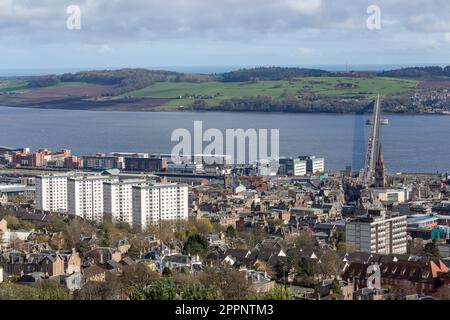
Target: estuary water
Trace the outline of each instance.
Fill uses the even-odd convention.
[[[47,148],[52,150],[69,149],[76,155],[90,155],[100,152],[137,152],[170,153],[176,143],[170,141],[173,130],[180,128],[188,129],[192,134],[195,121],[202,121],[203,129],[214,128],[221,129],[225,136],[225,129],[279,129],[280,141],[280,156],[314,155],[324,157],[327,169],[344,169],[348,166],[358,169],[364,164],[365,145],[369,128],[364,122],[371,116],[365,115],[262,113],[204,112],[124,112],[28,109],[0,107],[0,145],[11,147],[29,147],[33,150],[40,148]],[[450,172],[450,116],[442,115],[385,115],[389,120],[389,125],[382,127],[382,143],[386,167],[389,172]]]

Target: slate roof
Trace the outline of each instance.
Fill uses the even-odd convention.
[[[163,258],[163,261],[166,262],[170,262],[180,264],[188,264],[191,262],[191,258],[189,256],[183,255],[174,255],[170,256],[167,256]]]

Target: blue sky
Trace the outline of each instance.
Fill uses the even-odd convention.
[[[0,35],[2,58],[0,62],[0,69],[99,68],[183,66],[329,65],[406,64],[450,64],[450,1],[444,0],[269,0],[72,0],[0,0]],[[66,26],[67,15],[66,10],[69,5],[78,5],[81,10],[81,30],[69,30]],[[377,5],[381,11],[381,30],[369,30],[366,25],[368,5]]]

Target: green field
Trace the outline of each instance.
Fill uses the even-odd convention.
[[[3,81],[5,82],[0,82],[0,92],[3,93],[7,92],[16,93],[23,93],[27,90],[25,90],[28,86],[28,82],[26,81]]]
[[[211,105],[218,104],[222,100],[233,98],[262,96],[279,97],[285,94],[296,96],[309,95],[332,96],[373,96],[380,94],[382,97],[409,91],[417,86],[417,81],[409,80],[386,78],[362,78],[340,77],[310,77],[296,79],[289,81],[267,81],[236,83],[211,82],[201,83],[171,82],[157,83],[149,87],[124,94],[123,96],[145,98],[163,98],[174,99],[164,106],[171,108],[190,105],[195,99],[204,99]]]
[[[49,87],[49,88],[70,87],[77,87],[82,86],[89,85],[88,83],[84,82],[61,82],[57,84]]]

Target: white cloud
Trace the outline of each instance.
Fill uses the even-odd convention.
[[[296,12],[297,13],[309,15],[315,14],[319,12],[322,4],[321,0],[281,0],[283,3],[284,1],[288,8]]]
[[[445,40],[450,43],[450,32],[446,33],[444,35]]]
[[[107,44],[98,44],[100,45],[94,44],[84,44],[80,47],[84,50],[90,52],[94,52],[100,54],[107,54],[113,52],[114,50],[112,47]]]
[[[364,54],[365,50],[375,52],[370,46],[375,43],[381,59],[389,60],[389,54],[397,50],[399,59],[404,57],[403,48],[408,48],[408,52],[428,58],[432,48],[438,47],[443,51],[447,49],[450,30],[450,0],[381,0],[374,1],[336,0],[79,0],[0,0],[0,40],[4,49],[10,52],[17,48],[34,48],[38,46],[72,46],[88,52],[119,57],[129,57],[131,47],[135,48],[136,55],[144,57],[145,61],[150,61],[147,55],[157,52],[161,55],[168,56],[163,49],[173,52],[174,43],[180,43],[179,48],[199,49],[193,56],[207,56],[209,52],[217,51],[221,61],[242,55],[240,49],[260,46],[279,55],[279,62],[286,56],[312,56],[311,60],[318,59],[318,54],[333,59],[335,55]],[[373,32],[366,29],[367,6],[375,2],[381,9],[382,15],[382,32]],[[69,31],[66,27],[66,7],[74,4],[81,6],[81,30]],[[285,52],[276,53],[278,47],[286,48]],[[255,59],[253,52],[250,59]],[[271,59],[277,59],[271,54]]]
[[[301,47],[300,49],[299,47],[297,51],[299,55],[303,57],[306,56],[310,56],[314,53],[314,49],[305,47]]]

